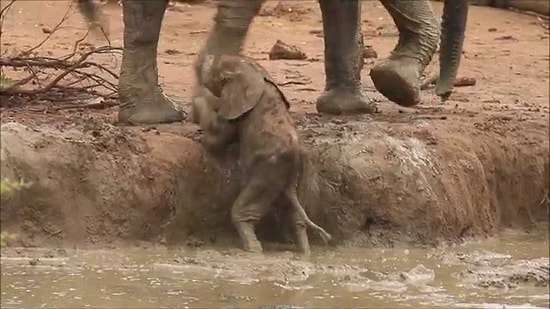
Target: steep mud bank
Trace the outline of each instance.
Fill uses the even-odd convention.
[[[548,123],[539,120],[509,123],[503,116],[489,116],[472,120],[459,116],[411,119],[405,116],[379,117],[376,122],[366,117],[352,118],[296,115],[296,119],[308,157],[300,180],[299,195],[310,216],[335,236],[335,244],[393,246],[397,241],[432,244],[442,239],[450,240],[492,234],[502,227],[530,228],[536,222],[547,220],[548,202],[543,200],[548,188]],[[221,168],[206,157],[194,138],[196,133],[191,125],[174,124],[151,129],[114,127],[105,123],[89,121],[78,126],[60,128],[12,123],[1,124],[1,177],[31,181],[33,186],[1,202],[1,221],[3,230],[17,233],[22,245],[108,244],[123,241],[145,240],[158,242],[181,243],[190,240],[196,245],[234,241],[236,237],[229,220],[229,209],[244,178],[243,173],[231,163]],[[265,220],[260,227],[264,240],[279,234],[276,220]],[[311,235],[314,243],[319,240]]]

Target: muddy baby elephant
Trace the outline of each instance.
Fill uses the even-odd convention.
[[[233,205],[231,212],[232,220],[243,242],[244,250],[261,253],[262,247],[255,234],[255,224],[269,211],[276,201],[284,201],[289,207],[288,212],[295,234],[298,247],[303,254],[310,254],[310,247],[306,231],[308,226],[319,232],[326,244],[331,238],[330,234],[310,220],[299,201],[297,194],[297,185],[302,157],[298,136],[288,111],[289,105],[284,95],[265,70],[252,60],[240,56],[223,55],[216,57],[207,55],[199,77],[199,86],[195,92],[193,102],[193,121],[201,126],[205,134],[201,142],[208,151],[218,154],[232,143],[239,142],[239,158],[247,173],[248,179]]]

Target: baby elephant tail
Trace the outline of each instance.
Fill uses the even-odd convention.
[[[328,245],[328,243],[332,238],[330,234],[325,230],[321,227],[316,224],[312,221],[311,221],[300,202],[297,196],[296,185],[291,185],[285,192],[286,195],[291,204],[294,209],[299,212],[300,216],[305,220],[306,225],[312,228],[318,232],[326,245]]]

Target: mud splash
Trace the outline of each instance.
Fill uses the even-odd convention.
[[[279,308],[362,307],[499,308],[546,308],[550,305],[548,287],[549,282],[548,235],[521,234],[509,232],[494,239],[437,249],[400,248],[386,249],[340,249],[332,252],[317,247],[311,258],[302,258],[289,252],[268,253],[264,256],[244,253],[235,249],[195,250],[169,249],[165,247],[150,249],[81,250],[73,249],[23,249],[11,248],[2,250],[2,308],[54,307],[74,307],[131,308],[142,307]],[[505,284],[484,284],[484,282],[500,282]]]

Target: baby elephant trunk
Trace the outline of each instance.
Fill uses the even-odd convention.
[[[436,94],[446,100],[452,92],[454,83],[457,73],[461,58],[468,12],[468,0],[445,0],[442,21],[442,29],[440,51],[440,70],[439,79],[436,86]]]

